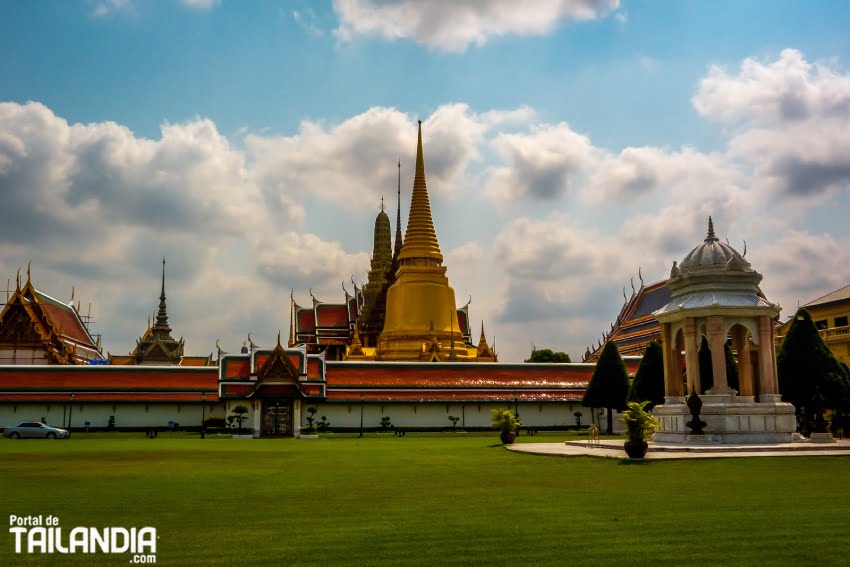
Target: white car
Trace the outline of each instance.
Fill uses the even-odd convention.
[[[23,422],[16,426],[4,428],[3,433],[4,436],[11,439],[28,438],[39,438],[56,439],[69,438],[71,434],[67,430],[51,427],[39,422]]]

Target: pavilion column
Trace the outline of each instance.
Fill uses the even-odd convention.
[[[671,368],[672,372],[671,377],[671,383],[676,396],[686,396],[687,392],[683,392],[683,376],[681,360],[681,349],[678,340],[679,333],[677,332],[672,338],[670,349],[671,359]]]
[[[685,341],[685,357],[687,378],[688,396],[692,392],[701,393],[700,382],[697,335],[695,319],[686,317],[683,328]]]
[[[709,346],[711,350],[711,355],[713,374],[713,387],[712,389],[715,394],[725,394],[729,392],[726,369],[725,356],[725,350],[726,336],[723,316],[710,316],[708,319],[708,332]]]
[[[739,378],[739,396],[745,396],[749,397],[754,395],[752,376],[752,370],[747,328],[739,325],[734,333],[735,349],[737,353],[737,366]]]
[[[681,375],[678,362],[678,354],[676,351],[675,339],[671,337],[671,323],[661,323],[662,346],[664,369],[664,379],[666,403],[680,403],[672,398],[682,397]]]
[[[665,397],[669,397],[673,395],[671,387],[672,385],[672,357],[670,325],[669,323],[662,323],[661,326],[662,351],[663,355],[664,381]]]
[[[773,322],[770,317],[759,317],[759,390],[760,394],[769,395],[775,395],[779,391],[776,383],[775,360],[773,342]]]

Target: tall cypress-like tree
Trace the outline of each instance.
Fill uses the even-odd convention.
[[[846,408],[850,399],[850,380],[839,362],[822,339],[808,311],[802,308],[796,313],[777,357],[777,368],[780,392],[784,400],[793,404],[806,424],[811,419],[815,409],[815,396],[819,394],[827,408]]]
[[[628,400],[637,402],[648,401],[646,409],[650,410],[656,405],[664,404],[664,375],[663,352],[660,343],[652,341],[648,344],[634,379],[631,384],[628,394]]]
[[[626,406],[626,399],[629,389],[628,372],[617,347],[613,341],[608,341],[603,349],[586,390],[582,403],[584,407],[608,409],[606,434],[613,435],[613,410],[623,411]]]
[[[713,366],[709,344],[704,335],[698,352],[700,375],[700,385],[703,392],[714,387],[713,374]],[[739,381],[737,364],[731,349],[727,341],[724,345],[725,362],[728,388],[739,390]]]

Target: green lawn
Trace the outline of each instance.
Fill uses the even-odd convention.
[[[0,441],[1,511],[7,515],[54,514],[66,529],[76,526],[155,526],[158,531],[157,565],[502,565],[653,564],[846,564],[850,557],[847,511],[850,499],[844,486],[850,472],[850,459],[823,457],[671,461],[630,464],[612,459],[540,457],[504,451],[493,435],[431,435],[336,437],[316,440],[242,440],[161,436],[152,441],[139,436],[90,439],[78,434],[68,441]],[[0,565],[82,564],[127,565],[129,555],[15,556],[11,533],[0,542]],[[523,442],[563,439],[561,434],[519,438]]]

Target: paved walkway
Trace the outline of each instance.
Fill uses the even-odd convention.
[[[707,445],[650,444],[645,460],[748,457],[836,456],[850,456],[850,440],[840,440],[835,443],[814,443],[808,442],[768,445],[731,445],[727,446]],[[571,441],[556,443],[517,443],[505,447],[510,450],[518,452],[569,457],[584,456],[618,458],[623,459],[627,458],[623,446],[624,440],[602,440],[599,447],[588,447],[586,441]]]

